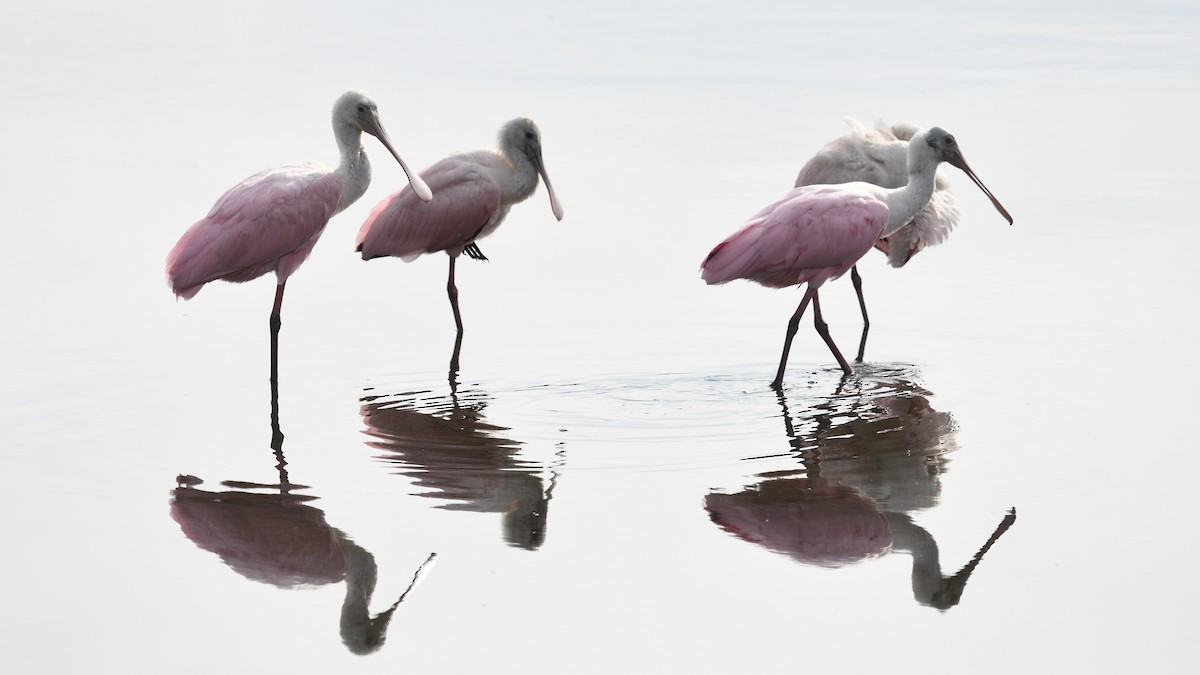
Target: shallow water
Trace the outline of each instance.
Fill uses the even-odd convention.
[[[1186,428],[1198,372],[1188,352],[1200,336],[1189,258],[1200,242],[1189,213],[1197,142],[1174,121],[1197,104],[1200,12],[1186,3],[1027,3],[985,9],[938,2],[918,11],[886,2],[844,7],[646,3],[407,6],[207,3],[187,11],[133,2],[96,7],[63,3],[0,9],[0,148],[9,225],[0,257],[6,325],[0,396],[0,506],[6,511],[1,657],[4,672],[134,672],[287,669],[294,672],[827,672],[1190,672],[1189,614],[1198,599],[1189,497],[1198,454]],[[444,293],[445,258],[363,263],[350,251],[358,224],[404,177],[370,138],[376,180],[365,197],[333,221],[311,258],[287,286],[277,392],[268,385],[266,318],[274,284],[211,285],[190,302],[176,302],[162,282],[163,257],[178,237],[233,182],[265,166],[307,158],[334,160],[327,106],[349,86],[371,90],[401,155],[421,167],[452,151],[489,145],[503,120],[526,114],[540,123],[548,168],[567,215],[557,224],[541,189],[484,244],[490,263],[462,262],[458,278],[467,330],[458,375],[448,372],[454,332]],[[783,394],[769,389],[785,324],[801,294],[740,283],[706,288],[695,270],[709,248],[789,187],[802,161],[843,130],[843,115],[942,125],[956,134],[970,163],[1016,219],[1010,228],[962,175],[950,174],[964,217],[950,240],[896,271],[875,255],[861,265],[873,318],[865,361],[845,380],[807,324],[796,338]],[[845,280],[824,287],[823,310],[845,352],[858,340],[859,312]]]

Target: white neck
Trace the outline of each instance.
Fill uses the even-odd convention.
[[[511,166],[511,171],[501,179],[501,204],[514,204],[525,200],[534,192],[538,184],[539,176],[536,168],[532,161],[520,150],[508,147],[503,147],[502,152],[503,156]]]
[[[886,238],[909,223],[916,214],[927,205],[934,191],[938,161],[920,152],[914,152],[911,147],[908,159],[908,183],[903,187],[887,190],[885,198],[889,211],[888,223],[880,238]]]
[[[335,213],[340,212],[352,204],[365,193],[371,179],[371,170],[370,163],[361,142],[362,131],[358,127],[344,123],[334,122],[335,135],[340,153],[340,161],[334,172],[342,181],[342,190]]]

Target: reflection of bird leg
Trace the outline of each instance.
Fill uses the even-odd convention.
[[[808,446],[808,439],[797,436],[794,425],[783,390],[779,388],[776,392],[785,426],[785,432],[789,438],[789,443],[792,447],[797,457],[805,468],[805,474],[810,478],[820,478],[820,457],[819,446]],[[822,424],[822,418],[818,416],[818,425]]]
[[[952,577],[942,577],[937,544],[928,532],[914,523],[909,515],[898,513],[885,513],[893,535],[893,550],[910,552],[913,557],[912,584],[915,599],[922,604],[944,610],[958,604],[969,577],[986,552],[1015,521],[1015,510],[1011,510],[993,534],[971,561]]]
[[[287,464],[282,451],[284,436],[281,430],[279,419],[278,380],[273,377],[270,383],[271,391],[271,409],[270,418],[272,431],[271,446],[277,460],[276,467],[279,473],[279,482],[285,492],[291,487],[286,468]]]
[[[276,467],[280,481],[276,484],[268,484],[253,482],[230,480],[221,481],[221,485],[238,490],[253,490],[266,489],[279,490],[282,497],[288,496],[292,490],[307,489],[308,486],[291,483],[286,469],[287,463],[282,449],[284,437],[279,421],[278,382],[273,379],[270,384],[271,390],[271,404],[270,421],[272,430],[271,447],[277,462]]]
[[[278,376],[278,336],[281,325],[281,307],[286,281],[277,284],[277,290],[273,307],[269,320],[270,334],[270,345],[271,349],[270,356],[271,361],[270,366],[270,379],[272,383],[277,382]]]
[[[785,426],[785,432],[789,438],[794,439],[796,436],[794,427],[788,407],[785,395],[781,387],[775,391],[782,410],[782,415]]]
[[[458,384],[458,376],[460,368],[460,361],[459,359],[461,350],[463,335],[461,331],[457,334],[449,365],[449,369],[448,380],[450,388],[452,394],[456,393]]]
[[[856,292],[863,320],[863,325],[858,352],[855,361],[859,363],[863,361],[866,343],[870,325],[862,289],[862,280],[856,265],[851,268],[851,281]]]

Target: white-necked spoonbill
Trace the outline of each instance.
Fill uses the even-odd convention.
[[[315,160],[268,169],[249,177],[222,195],[206,217],[191,226],[168,255],[166,263],[167,281],[176,295],[189,300],[207,283],[216,280],[242,283],[274,271],[278,285],[270,318],[271,338],[271,380],[277,380],[278,331],[281,323],[280,312],[286,282],[310,254],[330,218],[356,201],[367,189],[371,176],[370,164],[360,139],[363,131],[376,137],[400,163],[417,195],[426,202],[432,197],[429,189],[400,157],[381,123],[375,101],[366,92],[351,90],[338,97],[331,112],[334,132],[341,160],[334,170]]]
[[[701,264],[702,278],[709,284],[720,284],[736,279],[747,279],[769,287],[779,288],[807,283],[808,289],[789,323],[777,374],[770,386],[781,389],[791,344],[800,320],[810,300],[814,307],[814,326],[847,376],[853,371],[832,340],[820,311],[818,290],[825,281],[841,276],[869,251],[878,239],[887,238],[904,226],[927,204],[934,190],[937,165],[945,161],[962,170],[979,186],[1011,225],[1012,217],[969,168],[952,134],[936,127],[914,134],[907,153],[908,181],[905,187],[890,189],[863,182],[798,187],[754,215],[741,229],[716,246]]]
[[[388,256],[398,257],[407,262],[425,254],[443,251],[450,257],[447,290],[457,330],[456,345],[451,362],[452,378],[457,364],[463,329],[455,277],[456,260],[464,252],[473,259],[488,260],[478,248],[477,241],[493,233],[504,220],[512,205],[522,202],[535,191],[540,177],[545,184],[554,216],[561,221],[563,210],[549,179],[543,160],[541,136],[537,125],[528,118],[518,118],[505,123],[500,130],[497,150],[480,150],[451,155],[421,172],[421,178],[433,188],[434,198],[427,203],[418,199],[409,185],[380,202],[369,215],[357,236],[357,249],[365,260]]]
[[[834,184],[861,181],[887,188],[903,187],[908,181],[907,156],[908,142],[921,128],[906,122],[888,125],[879,120],[873,129],[847,117],[851,131],[827,144],[802,167],[794,183],[795,187],[818,184]],[[936,173],[935,188],[930,200],[907,225],[886,238],[875,242],[875,248],[886,254],[890,265],[899,269],[925,247],[939,244],[946,240],[959,219],[959,213],[945,173],[940,168]],[[851,280],[856,292],[863,320],[863,328],[855,361],[863,360],[870,324],[863,294],[861,277],[855,264],[851,269]]]

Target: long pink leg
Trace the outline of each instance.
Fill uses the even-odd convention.
[[[855,360],[860,363],[863,361],[866,343],[870,325],[868,315],[862,290],[862,280],[855,265],[851,270],[851,280],[856,292],[863,320],[863,327],[858,352]]]
[[[784,374],[792,342],[798,328],[799,322],[810,301],[815,295],[815,290],[810,285],[797,309],[788,324],[785,341],[777,374],[770,386],[776,389],[781,389]]]
[[[278,284],[273,308],[269,319],[271,348],[271,374],[270,378],[271,382],[277,382],[278,378],[278,336],[281,325],[281,307],[286,281]]]
[[[828,331],[828,327],[821,314],[818,295],[814,290],[813,294],[814,322],[815,329],[825,342],[837,360],[846,375],[852,374],[852,370],[838,348],[833,341]]]

